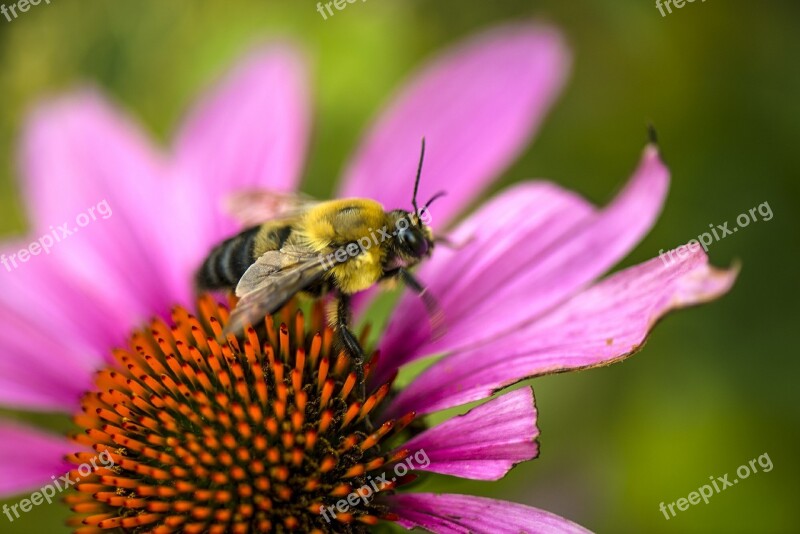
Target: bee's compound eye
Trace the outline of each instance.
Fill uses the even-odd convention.
[[[417,232],[410,228],[399,231],[398,238],[401,244],[405,249],[416,257],[422,257],[426,255],[428,251],[428,245],[427,240]]]

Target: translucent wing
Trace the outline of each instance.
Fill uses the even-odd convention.
[[[269,251],[264,254],[245,272],[236,289],[236,293],[240,300],[231,315],[230,321],[226,328],[226,332],[236,333],[242,331],[247,324],[256,324],[266,316],[277,311],[291,298],[297,293],[323,280],[326,268],[317,253],[306,251],[289,245],[279,251]]]
[[[223,201],[223,211],[247,227],[256,225],[272,219],[295,217],[319,202],[305,195],[264,190],[247,190],[231,194]]]

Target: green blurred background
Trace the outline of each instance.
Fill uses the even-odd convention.
[[[100,85],[166,143],[188,105],[247,45],[269,36],[290,36],[305,46],[312,60],[315,125],[304,190],[325,197],[368,121],[400,81],[426,57],[444,45],[497,22],[535,17],[553,21],[566,32],[576,57],[572,79],[536,141],[496,187],[531,177],[548,177],[598,203],[607,202],[633,169],[645,139],[645,124],[657,125],[664,154],[673,172],[671,194],[658,225],[623,265],[646,260],[766,201],[775,215],[711,246],[712,262],[725,266],[738,258],[744,266],[736,289],[721,301],[666,318],[656,329],[644,351],[627,362],[607,368],[534,380],[542,430],[542,457],[517,467],[500,483],[467,483],[442,477],[426,483],[430,488],[469,492],[527,503],[561,514],[599,532],[800,532],[798,360],[797,324],[798,196],[797,147],[800,118],[800,38],[797,33],[800,5],[796,2],[713,1],[690,4],[662,18],[653,2],[626,0],[427,1],[370,0],[353,4],[324,22],[312,1],[89,0],[78,2],[55,1],[40,4],[10,23],[0,17],[0,93],[3,97],[0,118],[0,235],[11,236],[26,230],[13,149],[27,110],[38,99],[88,81]],[[775,469],[758,474],[667,521],[657,507],[662,501],[671,502],[766,452]],[[10,524],[0,517],[0,531],[9,533],[62,532],[67,510],[54,504]],[[61,425],[38,415],[37,421]]]

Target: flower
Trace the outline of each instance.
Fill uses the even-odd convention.
[[[298,184],[308,130],[308,102],[302,58],[288,45],[274,45],[255,51],[197,105],[169,151],[152,149],[140,129],[94,91],[85,91],[42,105],[33,115],[23,137],[21,163],[34,236],[45,236],[102,200],[114,214],[72,235],[57,249],[0,272],[0,310],[5,326],[0,337],[0,403],[22,409],[67,411],[88,431],[78,442],[114,454],[115,467],[90,475],[122,493],[113,496],[87,481],[72,501],[77,513],[96,514],[86,533],[104,526],[170,525],[147,514],[188,514],[175,528],[201,531],[189,521],[242,521],[249,509],[234,509],[233,502],[267,506],[253,458],[260,442],[244,427],[225,433],[218,430],[257,417],[231,398],[240,378],[247,387],[236,398],[258,395],[257,366],[230,368],[228,386],[208,371],[213,362],[224,365],[212,343],[227,313],[202,300],[195,320],[184,309],[194,309],[191,275],[211,245],[237,230],[218,207],[229,192],[258,187],[291,192]],[[547,182],[524,182],[496,196],[448,232],[460,250],[439,249],[418,273],[441,302],[448,319],[448,334],[434,342],[420,323],[419,302],[406,296],[392,317],[371,373],[374,394],[386,396],[374,435],[359,420],[368,407],[349,404],[347,361],[329,371],[341,401],[327,439],[353,454],[362,450],[369,466],[348,457],[330,468],[343,483],[330,487],[337,499],[346,488],[343,469],[388,466],[406,451],[424,451],[430,462],[419,470],[483,480],[497,480],[516,464],[538,455],[536,413],[530,388],[516,389],[429,430],[407,429],[402,448],[385,453],[363,443],[382,439],[386,423],[399,428],[412,412],[423,414],[481,399],[529,376],[609,364],[639,349],[656,320],[671,310],[713,299],[730,289],[736,273],[712,269],[700,250],[668,267],[656,259],[596,281],[639,241],[655,221],[666,194],[669,175],[654,146],[649,146],[628,185],[609,206],[599,209]],[[427,137],[429,149],[420,198],[445,188],[450,194],[436,204],[434,226],[443,230],[523,149],[565,81],[570,57],[556,29],[531,23],[494,28],[433,59],[377,120],[346,169],[339,195],[371,197],[391,208],[407,205],[420,138]],[[335,528],[360,528],[379,516],[438,532],[489,531],[584,531],[574,523],[528,506],[468,496],[401,493],[353,509]],[[88,459],[72,442],[12,423],[0,423],[0,495],[7,496],[42,486],[57,475]],[[270,361],[270,401],[260,399],[261,417],[283,413],[289,429],[276,458],[308,443],[306,423],[320,431],[323,414],[301,408],[322,405],[321,389],[307,393],[287,370],[282,385]],[[296,332],[293,342],[276,339],[249,340],[252,350],[268,342],[287,368],[318,382],[326,352],[303,343]],[[443,357],[392,399],[385,385],[402,365],[432,353]],[[228,467],[237,495],[208,493],[210,472],[194,472],[190,452],[209,465]],[[289,481],[292,474],[274,464],[268,482],[277,499],[295,496],[280,491],[315,483],[310,475]],[[194,431],[214,429],[203,444],[174,442],[177,412]],[[287,504],[273,515],[287,527],[323,524]],[[230,342],[230,359],[268,361]],[[185,413],[168,399],[180,396],[199,411]],[[309,330],[296,330],[311,337],[325,329],[312,318]],[[165,480],[174,484],[147,490],[142,480]],[[163,500],[175,505],[179,489],[193,497],[168,510]],[[8,258],[23,246],[24,239],[2,247]],[[103,517],[104,506],[119,506],[128,511]],[[316,452],[306,457],[321,469],[325,458]],[[155,315],[152,337],[140,327]],[[249,467],[241,484],[234,465]],[[149,436],[151,449],[130,436]],[[215,454],[221,447],[240,454]]]
[[[75,442],[94,452],[70,453],[67,458],[76,466],[68,474],[78,491],[66,497],[76,515],[70,522],[88,533],[117,528],[193,532],[266,532],[283,528],[305,532],[360,532],[384,519],[409,522],[408,513],[420,505],[386,494],[413,480],[412,469],[447,472],[468,461],[476,479],[502,476],[514,463],[537,456],[535,412],[531,388],[517,390],[433,429],[408,431],[416,416],[411,412],[369,431],[364,422],[390,393],[390,382],[376,389],[362,404],[356,400],[356,373],[344,352],[336,354],[331,347],[334,332],[325,324],[324,309],[319,302],[308,320],[290,306],[282,312],[284,323],[277,327],[271,316],[266,319],[262,338],[252,326],[241,341],[221,333],[228,320],[228,310],[206,297],[199,302],[197,318],[179,306],[173,313],[173,325],[158,319],[133,336],[127,349],[114,351],[117,364],[98,373],[95,390],[85,394],[77,421],[85,432],[75,436]],[[521,528],[557,527],[564,532],[585,532],[579,526],[544,512],[515,504],[518,518],[509,524]],[[482,502],[469,497],[449,496],[449,507],[467,507]],[[90,465],[99,453],[107,456],[97,470],[81,472],[81,466]],[[465,516],[462,525],[479,528],[488,517],[473,523]],[[419,500],[441,497],[418,495]],[[490,453],[484,450],[488,443],[495,449]],[[448,505],[436,506],[440,514]]]

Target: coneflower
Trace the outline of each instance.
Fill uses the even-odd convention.
[[[155,319],[148,328],[133,334],[128,349],[114,351],[115,363],[98,372],[95,390],[84,395],[76,422],[84,431],[73,437],[83,451],[67,455],[76,468],[68,474],[78,491],[66,497],[76,515],[70,522],[80,533],[97,533],[114,528],[125,531],[238,533],[295,530],[306,532],[361,532],[383,520],[399,520],[393,510],[403,505],[387,496],[418,475],[409,473],[414,467],[425,469],[448,460],[439,448],[467,442],[456,436],[407,430],[415,417],[414,411],[370,429],[364,424],[367,415],[378,416],[392,384],[382,384],[362,403],[355,400],[356,374],[345,352],[332,352],[333,333],[325,322],[319,305],[308,322],[299,310],[291,321],[277,325],[271,316],[258,329],[250,327],[242,339],[222,335],[229,311],[207,297],[199,302],[197,317],[179,306],[170,323]],[[520,460],[536,456],[535,414],[530,391],[522,391],[496,404],[505,406],[505,413],[484,423],[497,431],[517,426],[527,431],[515,445]],[[77,469],[104,452],[112,462],[84,476]],[[413,434],[431,450],[412,450],[404,445]],[[403,466],[402,476],[391,476],[390,470],[410,456],[412,461]],[[427,462],[413,463],[414,454],[422,454]],[[453,454],[449,460],[459,461],[463,451]],[[291,316],[293,308],[288,306],[283,316]]]
[[[602,210],[551,183],[530,181],[508,188],[453,226],[449,223],[523,150],[565,80],[570,57],[556,29],[525,23],[492,29],[433,60],[377,121],[346,170],[340,194],[377,199],[389,209],[405,206],[421,137],[427,138],[426,179],[420,197],[445,188],[450,193],[436,205],[432,225],[459,246],[455,251],[440,247],[417,273],[442,303],[448,334],[433,342],[417,300],[402,299],[378,343],[380,358],[370,363],[369,395],[362,405],[354,397],[355,380],[347,356],[335,353],[319,313],[268,318],[238,339],[220,337],[228,312],[206,297],[195,303],[191,287],[194,271],[212,245],[237,230],[218,208],[228,193],[255,188],[289,191],[296,187],[303,159],[308,116],[302,60],[287,44],[256,51],[198,106],[168,155],[152,149],[140,131],[96,94],[85,92],[40,106],[22,138],[23,186],[33,220],[32,237],[2,246],[7,259],[38,239],[102,202],[110,216],[69,235],[51,254],[30,255],[0,276],[0,403],[21,409],[60,411],[74,416],[83,432],[68,440],[9,423],[0,423],[0,498],[40,488],[64,473],[78,481],[67,497],[75,513],[71,524],[77,531],[176,532],[358,531],[384,520],[437,532],[578,532],[584,529],[555,515],[523,505],[472,496],[413,493],[404,482],[428,471],[484,481],[501,479],[514,465],[538,455],[536,413],[530,388],[515,389],[430,429],[411,419],[485,398],[528,377],[613,363],[639,350],[654,323],[668,311],[716,298],[730,289],[736,273],[712,269],[700,250],[666,267],[658,258],[598,280],[650,230],[665,199],[669,176],[655,146],[648,146],[627,187]],[[391,389],[392,378],[403,365],[433,353],[442,358],[403,389]],[[114,462],[85,473],[86,463],[101,453]],[[364,425],[368,413],[376,427]]]

